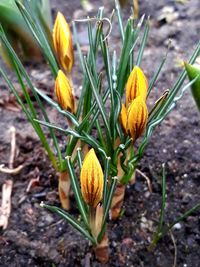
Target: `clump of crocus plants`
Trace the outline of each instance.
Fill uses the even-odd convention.
[[[63,15],[59,12],[56,19],[52,33],[53,50],[34,15],[29,13],[20,2],[16,0],[16,4],[41,48],[52,72],[55,82],[55,101],[33,85],[25,69],[10,45],[4,33],[3,28],[0,29],[0,39],[6,48],[20,83],[26,103],[22,101],[12,82],[1,67],[0,72],[18,101],[41,141],[55,169],[59,174],[59,195],[61,203],[63,209],[43,203],[41,206],[62,216],[76,229],[91,242],[97,258],[103,263],[107,262],[109,257],[109,237],[107,231],[107,220],[118,218],[122,205],[127,183],[134,178],[135,171],[151,136],[156,126],[161,123],[172,110],[185,91],[195,81],[193,80],[182,88],[187,73],[183,71],[173,87],[168,91],[163,92],[153,107],[148,106],[148,98],[167,57],[163,57],[153,76],[149,81],[140,65],[147,40],[149,29],[149,23],[143,16],[137,24],[131,16],[124,27],[117,0],[115,14],[118,21],[121,38],[121,50],[118,56],[109,40],[112,29],[112,22],[104,13],[104,9],[100,8],[95,19],[86,19],[77,23],[88,23],[88,30],[89,48],[86,56],[82,54],[77,35],[76,22],[72,22],[73,32],[73,40],[70,28]],[[73,93],[78,89],[73,87],[73,77],[71,73],[73,66],[74,60],[80,60],[83,82],[80,97],[76,102]],[[63,115],[63,121],[67,122],[67,128],[50,122],[44,107],[41,102],[41,98]],[[71,187],[80,215],[78,220],[70,214],[70,202],[69,193]],[[60,131],[66,138],[66,147],[65,154],[61,152],[55,131]],[[27,84],[34,95],[41,112],[37,114],[27,91]],[[190,65],[194,62],[200,51],[200,43],[190,58]],[[97,60],[101,56],[103,63],[102,71],[98,72]],[[79,59],[74,57],[73,41],[78,51]],[[47,137],[42,125],[48,128],[52,142]],[[137,43],[138,48],[136,57],[135,48]],[[135,145],[140,140],[137,150]],[[143,33],[140,31],[144,27]]]

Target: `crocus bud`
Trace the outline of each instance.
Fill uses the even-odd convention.
[[[148,82],[146,77],[141,69],[137,66],[135,66],[132,71],[128,79],[126,87],[126,106],[128,107],[131,103],[137,96],[141,95],[144,100],[146,101],[148,86]]]
[[[85,201],[90,207],[96,208],[99,203],[102,199],[103,193],[104,178],[102,169],[98,159],[96,156],[94,149],[91,149],[86,155],[84,159],[82,167],[80,176],[81,188],[82,194]]]
[[[124,104],[122,102],[122,106],[121,111],[119,116],[119,120],[122,128],[125,134],[126,132],[127,117],[127,110]]]
[[[72,92],[72,88],[70,82],[65,74],[60,70],[59,69],[58,74],[55,83],[55,91],[58,102],[61,108],[68,111],[72,113],[74,113],[75,106],[74,99]]]
[[[141,96],[138,96],[138,97],[134,99],[129,107],[127,117],[127,132],[132,138],[134,143],[139,136],[141,136],[146,126],[147,121],[148,117],[148,112],[146,104],[144,100]]]
[[[53,40],[54,48],[56,52],[59,62],[64,70],[68,72],[71,72],[74,60],[73,46],[72,41],[72,37],[71,32],[69,26],[64,17],[62,13],[58,12],[54,25],[53,32]]]

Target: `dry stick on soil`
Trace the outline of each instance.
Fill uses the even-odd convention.
[[[146,181],[148,186],[149,192],[152,193],[153,191],[152,190],[152,186],[149,178],[142,172],[138,169],[136,169],[136,172],[142,176]]]
[[[20,165],[17,167],[12,169],[5,167],[4,166],[6,165],[2,164],[0,166],[0,172],[8,174],[16,175],[16,174],[20,173],[20,172],[24,167],[24,165]]]
[[[26,189],[27,194],[31,189],[33,186],[34,188],[34,186],[39,184],[40,176],[40,171],[38,167],[35,167],[33,171],[29,172],[29,176],[31,177],[31,176],[34,178],[30,179],[30,180]]]
[[[9,168],[12,169],[13,169],[14,159],[15,159],[16,145],[16,131],[15,127],[11,126],[10,130],[9,131],[11,135],[11,148],[10,153]]]
[[[2,189],[2,202],[0,210],[0,226],[4,228],[2,229],[6,229],[8,224],[8,220],[11,212],[11,196],[13,183],[12,180],[9,179],[3,184]],[[11,135],[11,147],[9,163],[9,168],[12,169],[14,161],[16,148],[16,132],[15,127],[12,126],[9,131],[10,131]]]
[[[174,259],[173,266],[171,267],[176,267],[177,265],[177,248],[175,239],[173,234],[171,230],[169,230],[170,236],[172,240],[174,247]]]
[[[4,231],[7,227],[8,223],[8,221],[11,211],[11,196],[13,183],[12,180],[8,180],[3,184],[2,189],[2,202],[0,210],[0,227],[3,227]]]

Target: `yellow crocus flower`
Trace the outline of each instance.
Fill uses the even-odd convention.
[[[119,117],[119,121],[124,132],[126,133],[127,116],[127,110],[124,104],[122,103],[121,111]]]
[[[134,143],[139,136],[141,136],[146,126],[148,117],[148,112],[146,104],[142,96],[138,96],[133,100],[128,109],[127,118],[127,122],[126,129],[128,134],[132,137]]]
[[[146,101],[148,86],[148,82],[146,77],[141,69],[137,66],[135,66],[132,71],[128,79],[126,87],[126,105],[127,109],[128,107],[135,98],[140,95]]]
[[[61,108],[70,112],[73,113],[75,112],[75,104],[74,97],[72,93],[72,88],[70,82],[67,77],[63,72],[64,71],[59,70],[58,73],[55,83],[55,91],[58,102]]]
[[[83,198],[87,204],[91,207],[96,208],[99,203],[102,199],[103,193],[104,178],[102,169],[98,159],[95,153],[94,149],[91,149],[86,155],[84,159],[82,167],[80,176],[81,190],[83,197]]]
[[[58,60],[64,70],[68,72],[68,73],[71,72],[72,67],[74,62],[74,56],[72,38],[70,28],[64,17],[62,13],[58,12],[54,25],[53,32],[53,42],[55,51],[57,55]]]

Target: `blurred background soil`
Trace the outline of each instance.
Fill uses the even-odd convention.
[[[123,216],[117,222],[110,222],[108,228],[110,240],[110,261],[106,266],[167,267],[174,266],[174,260],[177,267],[200,267],[200,210],[194,213],[173,229],[173,236],[175,240],[175,246],[170,235],[165,236],[159,243],[155,250],[150,253],[147,249],[157,225],[161,200],[161,169],[162,163],[166,163],[167,178],[167,201],[165,222],[169,223],[189,209],[200,202],[200,118],[189,90],[165,121],[156,129],[140,164],[139,169],[152,180],[153,194],[149,193],[147,185],[143,177],[137,174],[136,184],[128,186],[125,199]],[[60,206],[57,191],[57,177],[37,139],[31,127],[1,78],[0,86],[0,164],[8,165],[10,150],[10,139],[9,128],[15,125],[17,133],[17,149],[18,153],[15,162],[15,166],[25,165],[21,172],[14,176],[0,173],[0,187],[8,179],[13,179],[12,208],[8,229],[0,231],[0,266],[25,266],[88,266],[102,266],[93,257],[92,251],[89,243],[84,239],[63,220],[41,208],[39,204],[43,201]],[[180,60],[187,60],[199,40],[200,34],[200,0],[187,1],[183,4],[179,1],[153,1],[140,0],[140,15],[145,14],[150,17],[151,28],[150,35],[143,59],[142,66],[149,80],[166,52],[169,40],[171,38],[171,47],[169,51],[167,61],[148,101],[149,108],[164,91],[172,86],[181,71]],[[45,64],[34,64],[28,63],[27,68],[36,86],[53,95],[53,80],[50,72]],[[78,0],[69,1],[57,0],[51,0],[54,19],[57,11],[62,11],[68,21],[75,19],[85,18],[88,14],[82,10]],[[99,6],[105,5],[105,12],[108,17],[114,7],[114,1],[97,1],[91,1],[92,9],[89,16],[94,16]],[[119,30],[115,22],[109,42],[110,47],[118,52],[121,44]],[[78,23],[79,40],[83,50],[88,48],[87,29],[85,23]],[[73,71],[74,85],[77,96],[79,95],[81,80],[78,58],[76,52],[76,63]],[[123,9],[123,18],[128,18],[130,10],[130,4]],[[38,178],[38,182],[27,191],[28,185],[32,178]],[[57,120],[57,114],[48,107],[51,120]],[[72,198],[72,208],[71,213],[76,216],[77,212]]]

